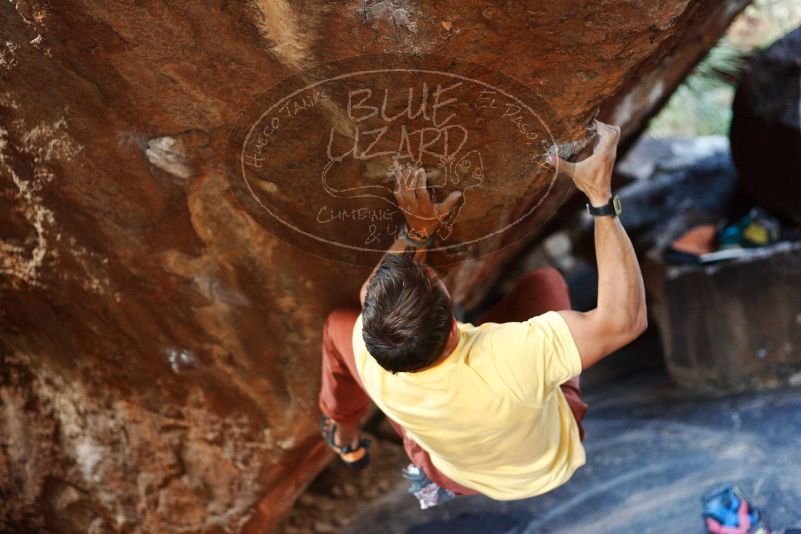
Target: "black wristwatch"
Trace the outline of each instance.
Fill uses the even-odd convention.
[[[615,195],[610,199],[608,203],[602,206],[596,207],[588,203],[586,205],[588,213],[595,217],[600,216],[613,216],[615,217],[620,215],[622,211],[621,201],[619,195]]]

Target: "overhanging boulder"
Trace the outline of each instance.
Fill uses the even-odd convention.
[[[493,1],[422,4],[395,1],[201,3],[185,1],[167,3],[39,2],[23,0],[0,5],[0,174],[4,183],[0,214],[3,366],[0,378],[0,530],[79,532],[263,532],[275,523],[329,457],[315,429],[321,325],[332,307],[356,303],[356,291],[369,270],[308,253],[275,238],[230,193],[224,154],[230,132],[265,91],[283,79],[292,84],[318,79],[307,68],[368,54],[381,54],[411,68],[435,54],[498,73],[498,84],[525,88],[551,110],[550,139],[568,156],[586,141],[585,126],[598,110],[631,140],[745,4],[746,0],[544,2],[528,6]],[[560,204],[571,189],[562,178],[543,196],[550,175],[531,166],[527,188],[504,186],[503,173],[495,173],[478,199],[485,213],[453,231],[486,233],[542,201],[526,222],[489,240],[463,247],[455,258],[479,258],[453,266],[449,275],[458,299],[468,305],[480,297],[507,258]],[[349,114],[342,100],[331,100],[322,119],[326,127]],[[331,229],[337,239],[369,229],[369,219]],[[265,178],[259,190],[269,195],[303,191]],[[498,141],[478,125],[472,139],[478,144]],[[287,166],[308,161],[289,153]]]

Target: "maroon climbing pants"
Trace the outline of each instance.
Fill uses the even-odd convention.
[[[368,409],[369,399],[363,388],[355,365],[352,344],[353,327],[359,314],[359,309],[336,309],[328,317],[324,328],[322,354],[322,380],[319,402],[321,411],[336,422],[351,426],[360,424]],[[568,288],[561,274],[551,267],[532,271],[524,276],[510,294],[496,304],[478,323],[523,321],[546,312],[571,309]],[[406,435],[404,428],[390,419],[393,426],[403,439],[404,448],[410,460],[423,469],[427,476],[441,487],[462,495],[478,493],[455,482],[437,470],[426,451]],[[579,378],[577,377],[560,386],[576,419],[582,440],[584,436],[583,419],[588,406],[581,398]]]

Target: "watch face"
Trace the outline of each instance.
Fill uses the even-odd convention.
[[[615,195],[613,198],[613,203],[615,214],[619,216],[622,212],[622,208],[621,201],[619,195]]]

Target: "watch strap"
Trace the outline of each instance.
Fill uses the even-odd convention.
[[[588,213],[595,217],[600,216],[618,216],[622,210],[619,196],[617,195],[611,197],[608,203],[604,205],[596,207],[588,203],[586,205]]]
[[[401,224],[399,231],[399,235],[404,242],[415,248],[423,248],[428,247],[432,242],[433,238],[434,237],[430,236],[423,241],[414,238],[410,236],[407,228],[405,224]]]

